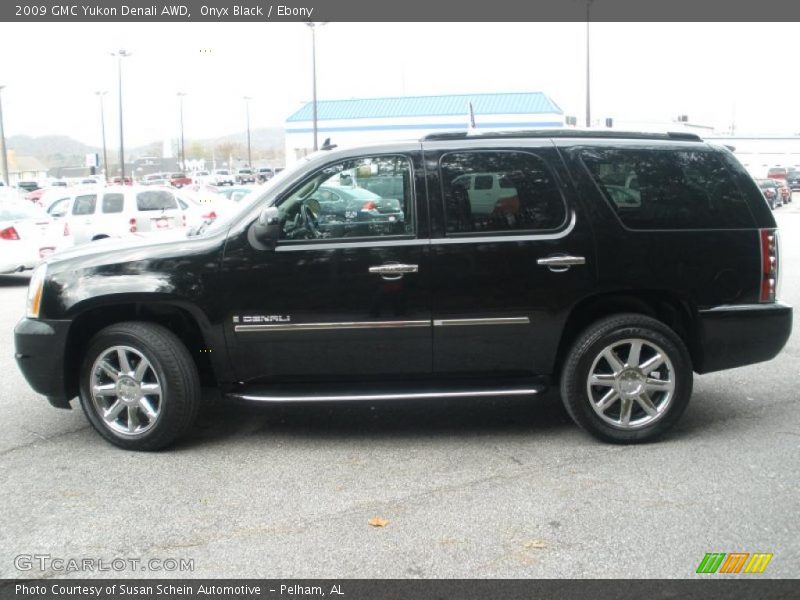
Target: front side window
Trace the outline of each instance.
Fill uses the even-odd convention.
[[[331,239],[361,237],[377,237],[413,234],[412,206],[413,200],[411,166],[407,158],[400,156],[378,156],[354,159],[331,165],[316,173],[278,204],[282,221],[281,240]]]
[[[556,182],[543,160],[536,155],[524,152],[498,151],[476,151],[447,154],[442,157],[440,164],[447,230],[448,234],[554,230],[562,225],[566,218],[566,207]]]
[[[721,159],[713,151],[658,150],[599,148],[583,150],[581,156],[591,175],[625,226],[634,229],[689,229],[744,228],[753,227],[753,220],[745,199]]]
[[[173,194],[164,190],[155,190],[149,191],[139,192],[136,197],[138,211],[170,210],[178,208],[177,202]]]
[[[74,202],[72,214],[75,215],[90,215],[95,213],[96,203],[97,197],[95,193],[90,195],[84,195],[76,197]]]

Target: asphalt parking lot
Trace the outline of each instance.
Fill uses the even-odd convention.
[[[375,404],[247,407],[223,405],[205,414],[189,439],[169,451],[151,454],[124,452],[105,443],[89,426],[80,410],[56,410],[29,389],[13,359],[13,326],[24,310],[27,275],[0,276],[0,490],[0,577],[61,577],[54,569],[22,571],[14,567],[17,555],[45,554],[63,558],[193,559],[194,571],[172,575],[203,577],[457,577],[691,577],[706,552],[769,552],[775,555],[762,577],[796,577],[800,569],[798,474],[800,470],[800,330],[797,326],[784,352],[773,362],[697,377],[692,404],[675,430],[660,443],[630,447],[604,445],[583,434],[571,423],[555,393],[538,399],[424,401]],[[782,299],[800,307],[800,197],[775,211],[783,239]],[[162,576],[166,573],[124,570],[103,576]],[[367,522],[376,516],[389,522],[383,527],[371,527]]]

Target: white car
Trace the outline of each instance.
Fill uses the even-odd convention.
[[[47,215],[45,211],[28,201],[22,200],[10,200],[0,198],[0,273],[11,273],[33,268],[47,256],[66,247],[71,246],[73,241],[68,228],[64,223],[59,223]]]
[[[186,224],[186,217],[179,204],[175,189],[152,186],[113,186],[105,188],[79,190],[69,197],[55,202],[49,207],[48,212],[54,218],[65,221],[72,233],[76,245],[107,238],[117,238],[143,234],[149,235],[171,230],[184,228]]]
[[[233,174],[227,169],[215,169],[211,178],[210,184],[211,183],[218,186],[225,185],[235,185],[235,178]]]

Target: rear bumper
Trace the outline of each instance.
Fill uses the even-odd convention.
[[[694,369],[700,374],[766,361],[775,357],[785,345],[791,333],[793,307],[780,303],[762,304],[721,306],[699,311],[699,319]]]
[[[23,319],[15,326],[15,358],[23,375],[35,392],[47,396],[51,404],[58,407],[69,408],[69,400],[72,398],[68,395],[65,369],[65,356],[67,336],[71,321]]]

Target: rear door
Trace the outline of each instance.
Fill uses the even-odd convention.
[[[98,195],[96,192],[84,192],[77,193],[71,207],[71,213],[69,219],[69,226],[73,236],[75,244],[82,244],[91,241],[93,236],[93,231]]]
[[[580,216],[560,158],[549,139],[517,141],[512,149],[486,139],[467,151],[449,142],[428,142],[424,147],[432,214],[431,268],[432,272],[434,372],[444,375],[550,375],[564,322],[570,307],[593,288],[596,281],[593,259],[593,236],[588,222]],[[471,192],[461,183],[473,173],[473,188],[482,187]]]

